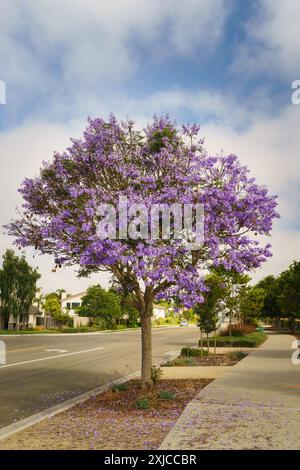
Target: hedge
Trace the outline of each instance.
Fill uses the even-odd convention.
[[[262,332],[256,332],[243,336],[234,336],[230,337],[226,336],[216,336],[216,347],[247,347],[251,348],[257,347],[261,345],[267,338],[266,334]],[[207,339],[203,337],[203,347],[206,347],[208,341],[210,348],[214,346],[214,337]],[[199,341],[199,347],[201,344],[200,339]]]
[[[197,356],[204,356],[208,355],[208,353],[207,351],[202,349],[202,353],[201,354],[201,349],[186,347],[185,347],[181,349],[181,353],[180,356],[188,357]]]

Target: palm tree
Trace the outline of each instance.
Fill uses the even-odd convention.
[[[62,300],[62,294],[66,292],[66,290],[64,289],[57,289],[56,292],[58,296],[60,301]]]

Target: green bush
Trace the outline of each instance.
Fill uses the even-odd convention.
[[[166,390],[160,390],[158,394],[158,398],[162,400],[172,400],[174,397],[174,393]]]
[[[231,336],[233,337],[225,336],[216,336],[216,347],[247,347],[252,348],[260,346],[267,338],[267,334],[260,332],[256,332],[243,336]],[[209,346],[214,347],[214,338],[204,339],[203,340],[203,345],[206,346],[209,341]],[[200,340],[199,343],[200,346]]]
[[[114,384],[111,386],[111,390],[115,393],[125,391],[127,390],[127,385],[124,383],[120,383],[122,384]]]
[[[149,409],[150,407],[150,403],[149,399],[145,398],[138,399],[135,403],[136,408],[141,409]]]
[[[181,349],[181,353],[180,355],[185,357],[200,356],[207,356],[208,354],[208,352],[207,351],[202,349],[202,355],[201,353],[201,349],[195,348],[185,347]]]
[[[95,329],[88,326],[81,326],[76,328],[72,327],[67,327],[62,330],[63,333],[74,333],[87,332],[94,331]]]

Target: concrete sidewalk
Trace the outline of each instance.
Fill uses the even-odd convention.
[[[161,449],[300,449],[300,365],[293,365],[291,361],[293,336],[282,334],[271,334],[268,339],[261,347],[234,366],[226,373],[203,389],[186,408],[169,434],[161,445]]]

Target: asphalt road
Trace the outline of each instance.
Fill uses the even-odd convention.
[[[0,336],[0,340],[5,341],[7,354],[6,365],[0,366],[0,428],[57,404],[68,399],[121,377],[137,371],[140,367],[140,330],[135,330],[109,333],[90,334],[46,335]],[[169,328],[153,329],[153,362],[157,363],[166,358],[167,354],[178,350],[187,345],[196,345],[199,335],[197,327],[167,327]]]

